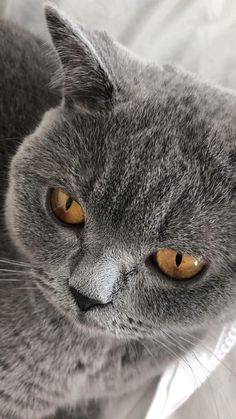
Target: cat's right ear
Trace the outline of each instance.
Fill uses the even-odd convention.
[[[45,13],[48,27],[52,40],[61,62],[64,94],[65,103],[75,102],[83,109],[87,111],[101,111],[108,110],[112,106],[114,91],[113,85],[111,81],[108,73],[102,60],[97,52],[92,40],[92,36],[82,27],[71,22],[52,5],[45,5]]]

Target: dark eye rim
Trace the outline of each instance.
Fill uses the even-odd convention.
[[[65,229],[75,230],[77,231],[82,229],[84,227],[85,223],[85,220],[83,223],[77,224],[70,224],[65,222],[57,217],[52,209],[51,202],[52,194],[55,189],[59,189],[66,193],[68,193],[63,190],[63,188],[57,187],[50,187],[47,192],[46,197],[46,208],[48,216],[57,224],[62,227],[67,228]],[[76,200],[73,201],[77,202]],[[71,197],[72,199],[74,198],[72,197]]]
[[[156,274],[158,273],[158,275],[162,281],[172,283],[172,285],[176,285],[176,288],[181,286],[182,285],[184,286],[193,285],[198,282],[202,280],[205,276],[209,268],[209,264],[206,260],[205,264],[198,274],[197,274],[191,278],[187,279],[179,279],[173,278],[165,274],[158,266],[154,258],[155,257],[155,253],[154,251],[146,260],[146,266],[150,269]]]

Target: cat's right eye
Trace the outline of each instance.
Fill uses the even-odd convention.
[[[203,270],[206,265],[205,261],[201,258],[197,258],[191,255],[183,254],[169,248],[164,248],[159,250],[153,255],[153,259],[158,268],[168,277],[177,280],[188,280],[193,278],[199,274]]]
[[[56,188],[51,191],[51,207],[53,212],[58,219],[63,222],[67,224],[78,225],[84,223],[85,219],[85,215],[83,210],[80,204],[76,201],[69,195],[59,189]]]

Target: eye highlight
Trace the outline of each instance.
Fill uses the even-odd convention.
[[[51,207],[53,212],[58,219],[64,223],[76,225],[84,223],[85,215],[83,210],[80,204],[76,201],[69,195],[59,189],[53,189],[51,195]]]
[[[179,253],[172,249],[167,248],[165,249],[159,249],[154,255],[154,261],[158,267],[164,274],[173,279],[180,279],[187,280],[192,278],[202,271],[205,266],[205,262],[200,258],[196,258],[190,255],[183,254]]]

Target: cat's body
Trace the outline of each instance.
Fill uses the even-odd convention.
[[[57,407],[67,406],[62,418],[70,418],[69,405],[73,408],[77,404],[87,405],[87,402],[97,398],[102,399],[124,393],[137,387],[142,383],[158,374],[158,369],[151,369],[157,363],[154,358],[150,360],[150,354],[142,354],[143,344],[125,342],[91,333],[85,328],[78,332],[67,318],[59,313],[45,298],[32,281],[31,275],[15,274],[15,270],[24,271],[24,267],[0,261],[0,270],[4,270],[0,277],[0,419],[41,418],[56,411]],[[49,87],[56,64],[52,49],[49,56],[47,48],[33,36],[5,22],[0,23],[0,81],[1,85],[0,112],[0,134],[1,214],[3,210],[10,161],[22,139],[33,131],[41,120],[43,113],[60,102],[60,93]],[[1,216],[0,245],[0,258],[18,261],[25,261],[17,253],[7,233]],[[98,417],[100,408],[96,403],[96,408],[92,408],[89,418]],[[128,366],[133,363],[133,367]]]
[[[0,34],[0,52],[1,88],[5,94],[0,96],[0,138],[1,178],[7,178],[9,169],[4,147],[9,143],[9,160],[15,152],[14,136],[20,140],[34,131],[45,111],[57,105],[56,109],[48,113],[36,133],[25,140],[12,164],[6,203],[6,189],[1,190],[1,212],[5,204],[5,222],[0,226],[0,419],[35,419],[53,415],[58,408],[93,403],[89,418],[101,418],[106,399],[129,391],[161,374],[173,357],[182,356],[189,346],[188,332],[197,336],[203,334],[228,312],[233,312],[236,288],[234,284],[235,274],[235,172],[236,98],[233,94],[214,89],[168,67],[164,70],[154,66],[146,66],[129,57],[124,49],[119,50],[103,35],[91,35],[92,43],[100,55],[91,56],[90,43],[86,43],[83,36],[76,52],[81,59],[74,68],[75,50],[68,58],[58,46],[67,36],[66,24],[49,10],[48,18],[54,42],[60,53],[66,76],[64,82],[64,102],[60,106],[60,94],[47,87],[55,70],[53,54],[49,56],[33,37],[1,23]],[[167,282],[147,264],[135,263],[141,255],[153,251],[157,223],[158,227],[158,242],[198,254],[206,254],[211,267],[197,285],[181,286]],[[40,202],[47,199],[48,183],[52,188],[57,184],[77,196],[86,208],[89,222],[86,232],[67,230],[45,215],[48,207]],[[81,314],[68,291],[69,280],[75,286],[79,280],[80,290],[105,302],[112,286],[112,304]],[[75,36],[70,34],[67,48],[74,48]],[[116,279],[116,262],[124,277]],[[6,259],[19,261],[28,265],[9,264]],[[88,66],[78,74],[80,64]],[[177,151],[175,141],[182,145]],[[220,225],[222,215],[226,222]],[[220,265],[227,260],[228,267]],[[22,70],[15,71],[18,64]],[[73,85],[76,75],[79,80]],[[156,177],[157,187],[152,181]],[[12,86],[15,94],[11,96]]]

